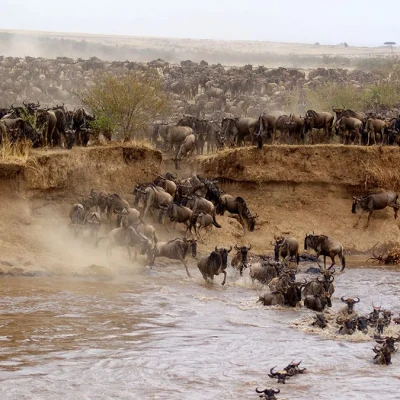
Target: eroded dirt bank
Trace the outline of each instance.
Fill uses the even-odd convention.
[[[398,148],[371,148],[332,146],[265,146],[263,150],[248,148],[226,151],[210,157],[204,156],[188,159],[177,172],[169,160],[163,160],[160,152],[145,147],[115,145],[110,147],[76,148],[71,151],[34,152],[26,165],[0,165],[0,241],[2,252],[0,268],[7,271],[14,266],[30,268],[47,268],[64,270],[73,266],[87,266],[95,261],[104,266],[104,252],[88,246],[78,248],[68,229],[68,213],[71,204],[80,201],[81,195],[86,194],[93,188],[117,192],[133,203],[132,188],[136,183],[152,181],[159,172],[171,171],[180,176],[196,173],[219,179],[224,192],[245,197],[251,211],[259,216],[255,232],[244,232],[239,223],[228,215],[216,217],[222,229],[215,229],[198,245],[201,257],[216,245],[252,244],[255,255],[271,252],[270,242],[276,234],[284,234],[296,237],[302,243],[306,232],[324,233],[342,242],[348,254],[369,253],[374,246],[378,247],[400,242],[399,223],[394,220],[392,208],[374,213],[369,229],[364,230],[365,216],[358,229],[352,228],[357,218],[351,212],[351,197],[379,186],[379,181],[395,187],[400,156]],[[164,228],[154,224],[160,231],[159,237],[165,239],[183,235],[183,228],[167,233]],[[126,264],[126,253],[121,254],[121,263]]]

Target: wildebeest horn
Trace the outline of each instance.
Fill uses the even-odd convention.
[[[317,281],[321,283],[323,282],[323,281],[319,275],[317,278]]]
[[[276,368],[276,366],[275,366],[271,368],[270,371],[270,375],[273,377],[279,374],[273,372],[274,368]]]
[[[256,391],[258,393],[265,393],[265,390],[259,391],[257,386]]]
[[[232,247],[231,245],[228,251],[229,254],[232,250]]]
[[[329,279],[329,282],[333,282],[334,281],[334,277],[332,274]]]
[[[345,298],[344,297],[343,295],[341,298],[341,301],[346,302]]]
[[[28,106],[26,104],[23,100],[23,104],[26,108]]]
[[[360,299],[357,297],[354,298],[355,304],[356,303],[360,302]],[[357,300],[356,302],[355,300],[356,298]]]
[[[234,247],[235,249],[236,250],[240,250],[240,249],[236,243]]]
[[[217,246],[215,246],[215,250],[217,253],[218,250]]]
[[[274,390],[272,388],[273,393],[275,394],[279,394],[280,393],[280,389]]]
[[[252,247],[251,243],[247,249],[249,251],[250,251]]]

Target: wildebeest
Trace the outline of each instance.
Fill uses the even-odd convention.
[[[200,233],[202,228],[207,231],[209,231],[212,227],[213,223],[213,219],[211,215],[203,212],[198,212],[200,213],[192,213],[192,217],[191,217],[189,229],[191,233],[193,227],[195,233],[201,241],[201,237]]]
[[[84,223],[85,217],[85,210],[83,205],[79,203],[74,203],[76,204],[73,204],[70,210],[70,214],[71,224],[74,230],[74,237],[76,238],[78,235]]]
[[[276,366],[270,369],[270,373],[267,375],[271,378],[278,378],[277,383],[280,383],[285,384],[286,379],[288,379],[289,378],[288,373],[286,370],[282,370],[274,372]]]
[[[267,400],[276,400],[275,394],[279,394],[280,393],[280,389],[275,390],[271,388],[262,390],[258,390],[258,386],[256,389],[257,394],[258,393],[262,395],[258,396],[262,399]]]
[[[232,250],[231,246],[229,250],[224,248],[218,249],[216,245],[214,251],[207,257],[200,259],[197,264],[200,271],[205,281],[209,279],[212,281],[214,276],[223,273],[224,277],[222,284],[223,286],[226,282],[226,273],[228,253]]]
[[[243,270],[248,267],[247,260],[248,251],[250,251],[252,246],[244,246],[238,247],[237,243],[234,248],[237,252],[235,256],[232,258],[231,262],[231,266],[236,269],[239,270],[241,277],[243,274]]]
[[[318,257],[323,254],[324,260],[324,269],[326,269],[326,257],[329,256],[333,262],[329,268],[332,268],[335,263],[335,257],[337,254],[341,261],[342,266],[341,271],[343,271],[346,265],[343,245],[337,241],[331,239],[325,235],[312,235],[306,234],[304,244],[305,251],[309,247],[315,250],[317,254],[317,262],[320,267]]]
[[[186,261],[186,257],[190,247],[192,251],[192,258],[196,257],[197,253],[197,244],[195,239],[177,238],[166,242],[158,242],[155,247],[148,252],[148,261],[150,265],[154,265],[155,258],[160,257],[164,257],[175,260],[179,260],[184,264],[188,277],[191,277],[188,268]]]
[[[93,240],[97,241],[98,235],[99,230],[101,226],[101,217],[99,213],[94,211],[89,211],[91,212],[86,213],[85,217],[84,222],[85,227],[89,229],[91,236],[95,239]]]
[[[361,300],[357,297],[353,298],[349,298],[345,299],[343,295],[341,298],[341,301],[346,303],[347,305],[347,312],[348,314],[352,314],[354,310],[354,304],[361,302],[359,301]]]
[[[186,230],[188,230],[190,226],[190,222],[193,212],[190,208],[174,203],[172,203],[167,206],[160,206],[170,220],[170,221],[174,223],[173,227],[175,230],[175,227],[177,223],[181,223],[185,225],[186,226]]]
[[[119,214],[124,210],[128,210],[130,207],[129,202],[121,197],[118,193],[114,193],[110,195],[109,194],[107,205],[107,217],[109,222],[111,221],[111,217],[114,212],[118,215],[117,220],[117,226],[120,226],[121,216],[117,214]]]
[[[277,305],[281,305],[283,306],[285,302],[284,295],[281,291],[274,291],[270,293],[265,293],[264,295],[260,296],[258,302],[262,302],[265,306]]]
[[[279,267],[282,266],[277,263],[272,264],[270,263],[254,263],[250,265],[249,274],[253,282],[256,280],[264,284],[268,284],[272,279],[277,277],[279,273]]]
[[[189,198],[187,203],[186,206],[190,208],[194,213],[204,212],[211,215],[213,219],[213,225],[218,228],[222,228],[221,227],[216,220],[216,209],[213,203],[210,201],[204,198],[194,195]]]
[[[279,261],[279,256],[281,256],[285,263],[288,256],[290,258],[295,257],[296,263],[298,266],[300,260],[299,253],[299,245],[296,239],[292,238],[288,238],[281,236],[275,238],[275,243],[271,243],[274,247],[275,261]]]
[[[245,139],[249,135],[252,141],[254,137],[254,132],[258,131],[258,126],[259,120],[254,118],[225,118],[222,120],[221,131],[224,136],[229,142],[231,146],[235,144],[238,146],[242,146]]]
[[[292,376],[303,373],[307,369],[305,368],[300,368],[299,365],[300,365],[302,361],[296,363],[293,361],[292,361],[283,369],[286,371],[287,371],[289,376]]]
[[[138,202],[140,195],[143,199],[144,203],[143,219],[145,218],[150,208],[151,207],[156,209],[160,209],[160,207],[168,207],[173,201],[173,197],[163,189],[152,184],[143,189],[137,186],[133,192],[135,196],[135,201],[134,206],[136,206]],[[162,213],[160,213],[160,217],[162,217]]]
[[[339,132],[343,137],[343,144],[347,144],[351,142],[351,141],[356,144],[361,144],[361,135],[363,124],[360,120],[356,118],[343,116],[340,120],[337,121],[336,126]]]
[[[317,277],[317,280],[306,283],[304,289],[304,296],[309,295],[313,295],[317,294],[321,295],[324,294],[327,300],[328,307],[332,307],[331,297],[334,292],[334,284],[333,286],[334,276],[330,274],[329,275],[329,271],[324,271],[324,278]]]
[[[317,326],[323,329],[327,326],[327,322],[324,314],[322,313],[316,313],[314,316],[314,320],[311,325],[312,326]]]
[[[365,124],[365,130],[367,131],[368,137],[367,144],[368,146],[373,138],[374,144],[377,144],[376,135],[379,134],[380,136],[380,145],[387,144],[388,144],[388,125],[386,121],[384,120],[379,119],[375,118],[368,118]]]
[[[246,222],[249,231],[254,231],[256,218],[259,216],[257,214],[253,216],[248,208],[245,200],[241,197],[237,197],[226,194],[220,196],[219,202],[217,208],[217,213],[222,216],[226,210],[227,211],[232,214],[237,214],[242,225]]]
[[[334,118],[332,114],[325,112],[316,112],[313,110],[308,110],[305,115],[304,122],[304,132],[305,134],[309,132],[311,133],[312,143],[313,143],[312,129],[323,129],[326,140],[330,135],[332,129]]]
[[[365,229],[369,226],[369,224],[373,211],[377,210],[381,210],[387,207],[392,207],[394,210],[394,217],[396,220],[398,216],[398,212],[400,205],[397,203],[398,199],[398,194],[390,191],[372,194],[364,197],[353,197],[352,213],[357,213],[357,208],[361,208],[362,211],[354,227],[358,226],[360,220],[366,211],[368,214],[368,220]]]
[[[102,237],[97,239],[96,248],[101,240],[108,239],[107,254],[109,256],[111,256],[111,250],[115,247],[119,246],[126,247],[129,255],[129,259],[131,259],[131,252],[130,248],[137,245],[141,245],[141,252],[142,254],[149,250],[150,242],[149,244],[149,239],[138,233],[136,231],[133,227],[129,226],[130,227],[121,227],[113,229],[106,237]],[[137,255],[135,251],[135,260]]]
[[[322,312],[327,305],[327,299],[324,293],[321,295],[319,294],[315,295],[309,295],[305,296],[304,301],[304,306],[310,309],[318,312]]]
[[[382,365],[390,365],[391,363],[391,353],[388,348],[384,346],[385,347],[380,348],[376,345],[373,349],[376,355],[374,357],[373,361],[375,364]]]

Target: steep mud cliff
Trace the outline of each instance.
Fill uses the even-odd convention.
[[[38,268],[51,268],[51,272],[94,263],[104,263],[104,249],[99,252],[91,246],[77,247],[68,228],[68,214],[71,204],[77,202],[93,188],[119,193],[133,203],[132,189],[136,183],[152,181],[158,173],[169,171],[183,177],[195,173],[218,179],[224,192],[244,197],[252,213],[259,215],[254,233],[244,230],[237,220],[227,215],[216,217],[222,228],[214,228],[199,244],[199,254],[203,255],[216,245],[252,244],[254,254],[271,253],[274,235],[284,234],[296,237],[302,245],[306,232],[324,233],[342,242],[348,254],[370,253],[373,248],[377,249],[400,241],[399,222],[394,220],[392,209],[375,212],[368,229],[364,230],[366,215],[358,228],[352,228],[358,217],[351,213],[352,196],[381,188],[398,190],[397,167],[400,161],[399,148],[372,148],[333,146],[265,146],[261,151],[254,148],[227,150],[212,156],[191,157],[181,164],[181,170],[175,171],[173,163],[156,150],[141,146],[127,145],[114,145],[105,147],[75,148],[71,151],[34,151],[26,163],[5,163],[0,165],[0,242],[2,249],[0,269],[7,270],[15,266]],[[155,223],[160,239],[166,239],[184,235],[184,226],[170,232]],[[126,265],[126,254],[121,254],[121,263]],[[107,230],[104,226],[101,232],[104,236]]]

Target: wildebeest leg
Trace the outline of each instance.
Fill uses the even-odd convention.
[[[181,259],[181,261],[184,265],[188,276],[190,278],[192,277],[190,273],[189,272],[187,264],[185,260]]]
[[[363,209],[361,212],[359,217],[357,221],[354,225],[353,227],[355,228],[358,227],[360,221],[362,217],[366,211],[366,210]]]
[[[222,286],[224,286],[226,282],[227,274],[225,270],[223,270],[222,273],[224,274],[224,278],[222,284]]]
[[[369,224],[373,211],[370,211],[368,217],[367,223],[365,227],[363,228],[366,229],[367,229],[369,225]]]
[[[332,263],[331,266],[327,269],[331,269],[335,264],[335,255],[331,256],[333,255],[330,255],[331,261],[332,259]]]

